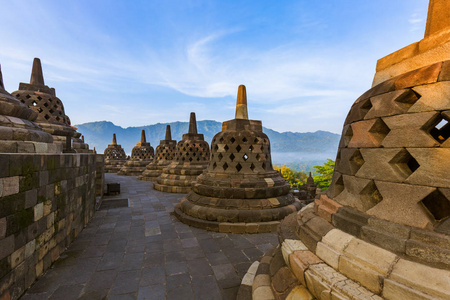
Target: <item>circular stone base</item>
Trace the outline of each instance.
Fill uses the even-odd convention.
[[[180,186],[164,185],[154,182],[154,189],[158,191],[172,193],[182,193],[187,194],[191,189],[191,187],[189,186]]]
[[[263,222],[249,223],[236,223],[220,222],[210,221],[194,218],[183,213],[180,209],[179,204],[175,207],[174,212],[175,216],[182,222],[190,226],[211,231],[226,233],[263,233],[276,232],[280,224],[280,221]]]

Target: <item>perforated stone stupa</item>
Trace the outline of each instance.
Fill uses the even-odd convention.
[[[44,84],[44,79],[42,71],[41,63],[39,58],[35,58],[33,62],[32,72],[31,76],[30,83],[19,83],[19,90],[11,94],[37,113],[36,123],[43,128],[43,130],[53,135],[54,143],[62,144],[64,148],[64,152],[75,152],[72,147],[72,137],[78,138],[81,134],[77,132],[71,127],[69,118],[65,115],[63,103],[55,94],[55,89],[49,87]]]
[[[172,140],[171,133],[171,129],[169,124],[166,127],[165,140],[160,140],[160,144],[156,148],[156,153],[153,161],[146,166],[146,170],[139,176],[139,180],[154,181],[162,174],[162,170],[167,166],[174,160],[177,146],[176,140]]]
[[[181,221],[190,225],[214,231],[240,233],[250,233],[275,231],[283,218],[301,208],[300,202],[290,193],[290,186],[272,167],[270,148],[270,142],[267,135],[263,133],[261,121],[248,120],[246,92],[245,86],[240,85],[238,93],[235,119],[223,123],[222,130],[213,138],[211,148],[211,160],[206,171],[196,179],[191,192],[175,207],[175,214]]]
[[[117,144],[116,134],[114,133],[113,135],[112,144],[108,145],[108,146],[104,151],[105,169],[105,173],[117,173],[123,166],[126,162],[127,161],[127,157],[124,150],[121,146],[122,145]]]
[[[37,117],[37,113],[29,108],[7,92],[4,88],[2,73],[0,67],[0,153],[61,153],[63,148],[53,144],[53,139],[51,135],[43,131],[34,121]]]
[[[282,222],[280,238],[283,242],[280,250],[273,250],[260,266],[270,270],[270,274],[261,272],[255,277],[269,275],[265,284],[254,285],[246,290],[252,290],[254,298],[265,289],[272,292],[272,298],[323,299],[450,299],[450,54],[450,1],[432,0],[430,4],[425,38],[379,60],[373,86],[355,101],[345,121],[332,183],[329,189],[297,215]]]
[[[119,175],[134,176],[138,176],[142,174],[148,164],[153,160],[154,154],[154,148],[149,144],[151,143],[146,142],[145,130],[142,130],[141,135],[141,141],[137,143],[135,147],[134,146],[132,150],[131,157],[120,170],[117,174]]]
[[[204,139],[203,134],[198,134],[195,113],[191,112],[190,116],[189,129],[188,133],[182,136],[182,140],[178,142],[174,161],[165,168],[154,184],[154,188],[159,191],[177,193],[188,193],[191,189],[192,182],[201,174],[208,165],[210,155],[209,144]]]

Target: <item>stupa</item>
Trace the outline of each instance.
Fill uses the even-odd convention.
[[[31,83],[19,83],[19,90],[11,94],[37,113],[36,123],[43,128],[43,130],[53,135],[54,143],[62,144],[64,148],[63,151],[66,153],[75,152],[72,146],[72,137],[78,138],[81,134],[70,126],[70,122],[64,111],[64,107],[62,101],[55,95],[55,89],[49,87],[44,84],[44,80],[40,58],[34,58],[30,82]]]
[[[148,164],[153,160],[154,152],[154,148],[149,144],[151,143],[146,142],[145,130],[142,130],[141,135],[141,141],[137,143],[135,147],[133,147],[131,157],[120,170],[117,174],[119,175],[134,176],[138,176],[142,174]]]
[[[84,141],[84,137],[82,134],[81,137],[73,137],[73,146],[74,150],[78,153],[92,153],[93,151],[89,149],[89,145]]]
[[[37,113],[29,108],[7,92],[4,88],[2,73],[0,67],[0,153],[62,153],[62,147],[53,144],[53,138],[50,134],[43,131],[34,121],[37,117]]]
[[[114,133],[113,135],[112,144],[109,144],[107,148],[104,151],[105,169],[105,173],[117,173],[123,166],[126,162],[127,161],[127,157],[124,150],[121,146],[122,145],[117,144],[116,134]]]
[[[283,218],[299,209],[301,205],[290,192],[290,185],[286,183],[279,173],[272,168],[269,137],[263,132],[261,121],[248,120],[246,91],[245,86],[241,85],[238,91],[235,119],[223,123],[222,130],[213,138],[211,148],[211,160],[206,170],[198,177],[193,185],[192,190],[175,208],[175,215],[183,222],[190,225],[214,231],[240,233],[274,232]]]
[[[183,134],[182,140],[178,142],[174,161],[167,166],[154,184],[154,188],[159,191],[177,193],[188,193],[191,189],[192,182],[201,174],[208,165],[210,155],[209,144],[204,139],[203,134],[198,134],[195,113],[191,112],[190,117],[189,130],[187,134]]]
[[[154,181],[162,174],[162,170],[169,164],[174,160],[176,151],[176,140],[172,140],[171,135],[171,129],[169,124],[166,127],[165,140],[160,140],[160,144],[156,148],[156,153],[153,161],[146,166],[146,170],[140,175],[138,179],[143,180],[150,181]]]
[[[335,171],[330,188],[299,213],[282,222],[280,237],[283,247],[271,251],[261,260],[252,285],[241,285],[240,298],[247,292],[257,299],[261,294],[277,299],[450,299],[450,57],[450,1],[430,0],[425,38],[379,60],[372,87],[355,101],[345,121],[336,159]]]

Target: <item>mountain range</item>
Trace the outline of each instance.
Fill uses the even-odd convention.
[[[294,132],[278,132],[264,127],[263,130],[270,138],[273,164],[289,164],[295,162],[300,162],[304,163],[308,161],[320,162],[335,156],[340,138],[340,135],[325,131],[308,132],[304,133]],[[118,144],[122,145],[126,153],[130,154],[132,149],[140,140],[141,130],[145,130],[147,141],[155,148],[165,136],[166,125],[171,125],[172,139],[179,141],[184,133],[188,132],[188,122],[159,123],[151,125],[124,128],[116,125],[108,121],[98,121],[75,125],[84,136],[85,142],[89,144],[91,149],[95,147],[98,153],[102,153],[109,143],[111,145],[113,133],[116,133]],[[216,133],[220,132],[222,128],[222,123],[212,120],[197,121],[197,126],[198,132],[204,134],[205,140],[210,144],[212,139]]]

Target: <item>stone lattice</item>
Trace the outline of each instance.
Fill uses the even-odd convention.
[[[164,168],[162,173],[158,178],[154,185],[155,189],[160,191],[178,193],[186,193],[191,190],[191,186],[196,177],[202,173],[208,164],[210,156],[209,144],[204,139],[203,134],[198,134],[196,122],[195,113],[191,113],[188,133],[183,135],[182,140],[178,142],[176,150],[175,158],[171,164]]]
[[[449,16],[450,2],[441,0],[431,0],[425,38],[378,61],[373,87],[355,101],[345,121],[341,139],[336,158],[336,164],[332,182],[328,191],[317,196],[314,202],[305,207],[299,214],[287,217],[282,223],[279,237],[283,244],[281,248],[285,266],[282,274],[269,266],[270,272],[266,278],[271,296],[276,299],[294,298],[299,296],[293,292],[305,286],[304,299],[445,299],[449,298],[450,274],[450,132],[450,22]],[[299,282],[287,289],[282,283],[284,278],[290,278]],[[255,280],[251,290],[254,299],[257,295],[258,287]]]
[[[211,160],[205,172],[199,176],[194,184],[190,193],[176,206],[175,213],[179,219],[187,224],[211,230],[225,232],[248,232],[252,233],[276,230],[280,220],[299,209],[301,205],[290,192],[290,185],[272,168],[269,139],[262,131],[262,121],[248,120],[245,87],[239,87],[236,115],[235,119],[223,123],[223,131],[219,133],[213,138]]]
[[[171,132],[170,125],[167,125],[165,138],[164,140],[160,140],[160,144],[156,148],[156,152],[154,160],[146,166],[146,170],[139,177],[140,180],[152,181],[156,181],[157,177],[158,177],[162,174],[162,170],[167,166],[175,159],[176,149],[177,144],[175,140],[172,140],[171,136]]]
[[[112,144],[108,145],[108,146],[104,151],[105,169],[105,173],[117,173],[123,166],[126,162],[127,161],[127,157],[124,150],[121,146],[117,144],[116,135],[114,132],[113,137]]]
[[[120,170],[117,174],[119,175],[134,176],[138,176],[142,174],[146,167],[153,159],[154,154],[154,150],[150,143],[146,142],[145,132],[146,131],[142,130],[141,135],[141,142],[138,142],[134,148],[133,146],[131,157]]]
[[[53,138],[50,134],[45,132],[34,122],[38,114],[19,101],[4,89],[2,74],[0,69],[0,152],[7,153],[55,153],[62,152],[62,147],[53,144]]]
[[[72,137],[79,138],[81,134],[71,127],[69,118],[65,114],[62,101],[56,96],[54,88],[50,88],[44,84],[44,81],[40,59],[35,58],[33,64],[32,72],[30,82],[29,84],[20,82],[19,89],[11,94],[37,113],[36,123],[43,128],[44,131],[53,135],[54,143],[60,144],[64,146],[64,152],[75,152],[72,146]]]

